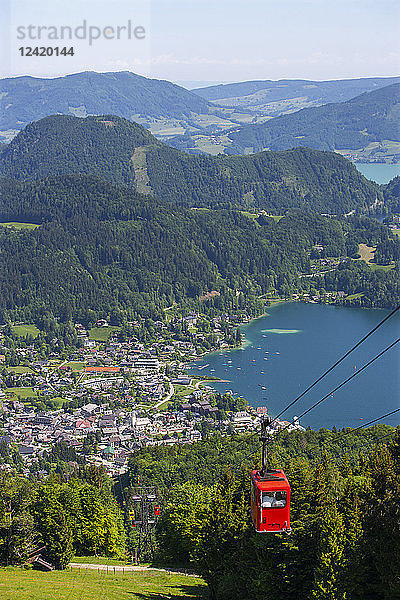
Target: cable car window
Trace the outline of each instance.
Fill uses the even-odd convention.
[[[287,492],[282,490],[283,491],[277,491],[273,492],[273,491],[262,492],[262,496],[261,507],[264,508],[282,508],[286,507],[287,501]]]

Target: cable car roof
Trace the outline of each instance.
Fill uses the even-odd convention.
[[[260,472],[256,471],[252,471],[252,478],[257,487],[258,488],[263,491],[272,490],[281,490],[290,489],[289,483],[285,474],[282,470],[277,470],[274,472],[268,474],[268,478],[262,478],[259,473]]]

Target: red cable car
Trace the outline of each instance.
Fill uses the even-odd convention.
[[[253,523],[257,532],[262,533],[272,533],[291,532],[290,521],[290,485],[282,469],[263,473],[257,471],[252,471],[251,510]]]
[[[290,485],[283,471],[281,470],[268,470],[267,465],[267,443],[269,439],[265,428],[272,422],[269,417],[263,419],[261,424],[262,432],[261,439],[263,443],[262,468],[260,471],[254,470],[251,474],[252,485],[251,494],[251,510],[252,520],[255,528],[258,533],[291,533],[290,518]]]

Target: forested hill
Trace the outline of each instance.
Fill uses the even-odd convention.
[[[348,434],[378,440],[382,425],[352,434],[350,428],[339,433],[326,430],[300,432],[274,437],[273,468],[283,468],[291,484],[291,535],[260,535],[252,529],[249,516],[250,493],[249,469],[259,467],[249,444],[250,439],[227,436],[211,438],[196,445],[145,448],[133,455],[130,461],[130,484],[134,485],[138,478],[168,489],[168,496],[157,531],[159,542],[158,557],[172,565],[177,562],[193,568],[206,579],[212,600],[397,600],[400,596],[400,552],[399,527],[400,455],[399,434],[368,448],[358,441],[350,446]],[[328,457],[331,447],[337,462],[316,459],[321,450]],[[342,435],[349,445],[343,454],[340,449]],[[353,456],[358,450],[359,458],[354,461]],[[249,461],[247,471],[241,466]]]
[[[0,130],[19,129],[30,122],[52,114],[78,114],[82,116],[89,114],[115,114],[131,120],[134,116],[180,118],[190,116],[194,113],[208,114],[209,107],[206,101],[193,93],[170,82],[143,77],[129,72],[105,73],[85,72],[52,79],[42,79],[25,76],[0,80]]]
[[[139,315],[163,318],[162,307],[200,296],[205,290],[233,290],[244,286],[250,295],[253,288],[261,291],[270,277],[281,285],[297,280],[297,272],[309,268],[308,251],[316,239],[337,246],[336,252],[346,252],[344,232],[335,220],[317,216],[300,219],[286,217],[276,224],[271,218],[264,221],[262,226],[245,216],[228,211],[195,211],[172,207],[161,201],[155,202],[128,189],[118,188],[99,179],[80,176],[60,176],[41,181],[29,182],[3,181],[0,202],[0,221],[29,221],[44,224],[33,230],[15,230],[0,226],[0,312],[10,311],[30,319],[44,307],[57,315],[67,314],[80,315],[90,308],[102,314],[117,308],[132,316]]]
[[[400,127],[399,123],[400,107],[400,82],[361,95],[345,102],[328,104],[320,107],[306,108],[297,112],[275,118],[261,125],[242,126],[228,134],[232,144],[229,148],[229,153],[257,152],[266,148],[273,150],[282,150],[299,146],[304,146],[325,150],[364,149],[373,143],[388,140],[400,143]],[[400,154],[399,147],[396,152]]]
[[[1,153],[0,175],[22,180],[57,174],[79,174],[99,176],[114,183],[134,187],[140,192],[177,204],[190,207],[259,208],[278,212],[294,207],[326,213],[340,214],[369,207],[381,194],[377,185],[365,179],[352,164],[337,154],[301,148],[283,152],[264,152],[256,155],[239,157],[190,155],[161,143],[141,126],[115,116],[97,116],[82,118],[58,115],[43,119],[26,127]]]
[[[135,175],[134,165],[132,158],[136,148],[160,144],[145,128],[121,118],[108,116],[81,118],[70,116],[51,116],[28,125],[3,151],[0,157],[0,173],[16,179],[27,179],[57,174],[90,174],[118,184],[134,185]]]
[[[322,244],[329,256],[354,256],[360,243],[377,246],[377,254],[385,264],[399,257],[399,242],[389,239],[388,229],[371,219],[335,219],[313,214],[291,213],[277,221],[262,214],[254,218],[238,211],[222,210],[192,210],[172,206],[164,201],[141,195],[129,188],[117,187],[98,178],[79,175],[65,175],[31,181],[2,180],[0,199],[0,223],[25,222],[39,224],[35,229],[19,229],[0,225],[0,321],[8,317],[15,321],[33,322],[47,311],[65,321],[72,316],[82,321],[91,310],[101,319],[118,310],[130,320],[139,316],[159,320],[164,318],[163,308],[175,303],[201,311],[239,310],[237,290],[245,290],[245,302],[250,306],[248,314],[255,316],[263,310],[263,303],[257,298],[267,293],[276,293],[287,298],[298,289],[310,290],[310,285],[322,285],[329,290],[343,289],[348,294],[361,294],[367,306],[393,306],[398,298],[398,270],[374,271],[363,262],[348,260],[327,280],[315,281],[298,275],[311,272],[310,255],[316,243]],[[200,297],[210,290],[218,290],[221,295],[204,303]]]
[[[400,176],[397,176],[390,181],[384,188],[385,204],[389,211],[393,213],[400,213]]]

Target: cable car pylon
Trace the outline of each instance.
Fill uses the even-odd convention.
[[[265,416],[261,422],[262,460],[262,466],[260,470],[253,470],[251,474],[252,487],[251,490],[251,511],[252,519],[255,529],[259,533],[291,533],[290,518],[290,485],[284,472],[280,469],[270,469],[269,464],[268,447],[271,437],[267,431],[273,420],[269,417]]]

